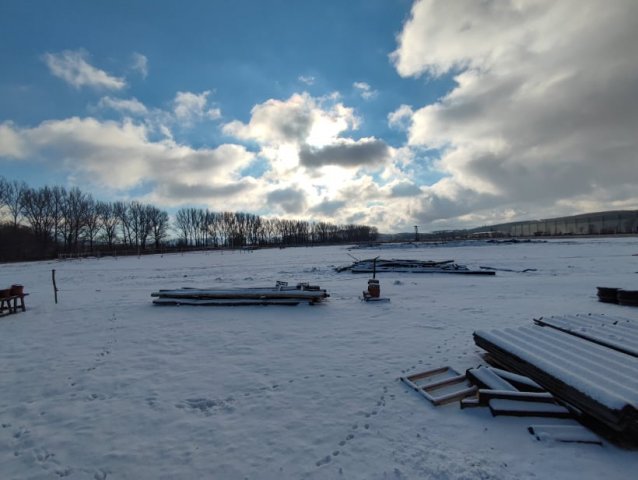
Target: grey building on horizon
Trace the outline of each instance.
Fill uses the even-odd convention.
[[[599,235],[622,234],[638,234],[638,210],[608,211],[547,219],[514,222],[481,227],[469,230],[470,233],[477,234],[481,233],[496,236],[546,236],[569,235]]]

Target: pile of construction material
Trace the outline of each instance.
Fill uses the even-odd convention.
[[[463,374],[447,366],[399,378],[435,405],[441,405],[459,400],[461,408],[480,406],[489,407],[493,415],[559,417],[568,419],[571,415],[569,410],[557,403],[555,397],[535,382],[527,377],[494,367],[482,366],[469,369]]]
[[[173,290],[160,290],[151,294],[152,297],[157,297],[152,304],[166,306],[185,305],[208,306],[233,306],[256,305],[277,305],[294,306],[303,302],[313,305],[321,302],[329,296],[325,289],[305,283],[299,283],[294,286],[290,286],[285,282],[277,282],[275,287],[219,289],[204,289],[184,288]]]
[[[459,401],[461,409],[479,407],[487,407],[493,416],[505,416],[562,419],[558,424],[555,419],[551,425],[539,424],[537,419],[527,429],[539,440],[550,439],[563,442],[591,443],[602,444],[601,439],[595,434],[587,430],[576,421],[577,413],[564,405],[551,393],[528,377],[495,367],[481,365],[461,373],[448,366],[434,369],[400,378],[404,383],[437,406]]]
[[[597,295],[600,302],[609,303],[613,303],[628,306],[638,306],[638,291],[611,287],[597,287]]]
[[[565,442],[601,443],[598,433],[619,444],[634,447],[638,444],[638,321],[632,319],[589,314],[561,316],[535,319],[533,325],[499,330],[473,332],[475,344],[488,352],[481,356],[489,364],[469,369],[462,373],[448,366],[409,375],[400,379],[433,404],[440,405],[458,401],[461,408],[487,407],[494,416],[545,417],[566,419],[548,425],[533,423],[527,430],[539,440],[548,439]]]
[[[495,271],[481,270],[472,270],[464,265],[454,263],[454,260],[435,261],[425,260],[427,261],[406,259],[390,259],[372,258],[374,259],[357,260],[351,264],[337,267],[334,269],[338,272],[349,271],[353,273],[380,273],[384,272],[405,273],[436,273],[459,274],[495,275]]]
[[[474,340],[477,345],[487,351],[489,362],[528,377],[554,396],[560,403],[579,415],[586,423],[597,425],[616,438],[638,443],[638,322],[634,320],[600,315],[586,315],[543,318],[537,319],[533,326],[490,331],[474,331]]]

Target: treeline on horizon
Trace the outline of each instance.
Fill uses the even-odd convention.
[[[9,261],[53,258],[61,254],[105,254],[150,253],[174,249],[220,247],[236,248],[266,246],[285,246],[375,241],[379,233],[375,227],[351,224],[337,225],[326,222],[314,222],[276,218],[267,218],[244,212],[217,212],[199,208],[181,208],[172,222],[167,212],[153,205],[135,201],[101,201],[77,187],[67,189],[60,186],[33,188],[21,181],[10,181],[0,175],[0,261]]]

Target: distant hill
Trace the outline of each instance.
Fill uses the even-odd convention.
[[[439,231],[419,233],[419,240],[430,240],[456,238],[471,238],[507,236],[544,236],[638,234],[638,210],[619,210],[590,213],[546,219],[521,221],[481,226],[468,229]],[[415,232],[404,232],[393,234],[378,234],[379,241],[386,242],[390,241],[403,242],[415,240]]]

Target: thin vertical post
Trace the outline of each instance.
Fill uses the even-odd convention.
[[[55,304],[59,303],[58,302],[58,299],[57,294],[58,290],[56,284],[55,273],[55,269],[52,269],[52,279],[54,294]]]

